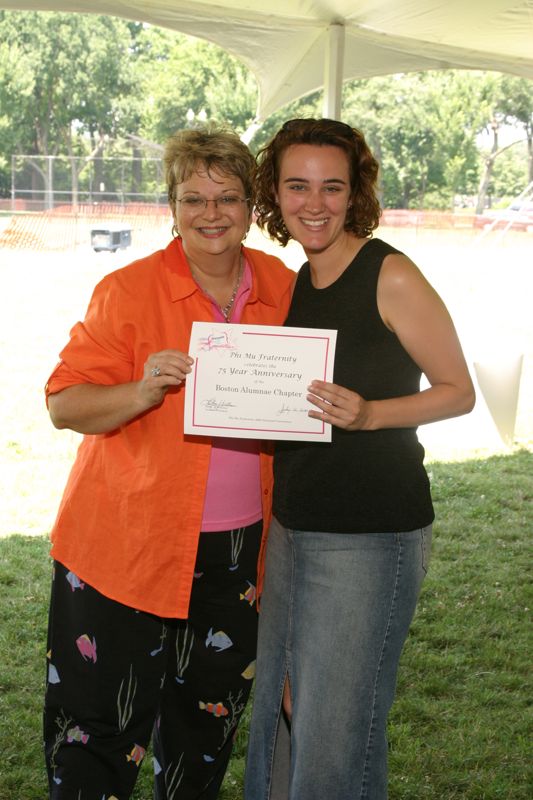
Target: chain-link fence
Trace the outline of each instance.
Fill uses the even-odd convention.
[[[55,209],[61,206],[68,206],[75,210],[81,205],[119,204],[144,203],[167,206],[167,198],[164,182],[162,159],[152,157],[127,157],[113,156],[87,157],[12,155],[10,204],[2,204],[11,210],[42,211]]]

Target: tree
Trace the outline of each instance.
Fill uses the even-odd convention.
[[[491,183],[491,187],[495,197],[504,199],[507,206],[511,200],[521,195],[528,182],[527,169],[527,163],[522,150],[523,146],[523,142],[518,142],[501,153],[494,165]]]
[[[75,200],[79,187],[106,182],[113,192],[129,184],[131,192],[157,194],[161,178],[134,158],[103,174],[104,157],[113,152],[125,157],[146,154],[160,158],[162,144],[176,129],[196,124],[203,118],[220,122],[243,134],[253,122],[257,103],[257,85],[250,71],[230,54],[208,42],[145,24],[94,15],[0,11],[0,195],[10,193],[9,156],[23,153],[34,156],[32,174],[35,190],[52,196],[51,176],[43,164],[47,155],[63,154],[70,159],[70,171],[56,172],[72,189]],[[345,82],[343,89],[343,120],[361,129],[380,164],[381,197],[384,207],[452,208],[456,195],[478,195],[478,210],[482,210],[491,193],[514,196],[523,178],[524,185],[533,179],[533,82],[511,76],[450,70],[389,76]],[[288,118],[322,116],[322,91],[316,91],[291,103],[270,116],[252,138],[249,146],[256,153]],[[502,144],[503,126],[513,126],[525,147]],[[501,163],[512,164],[512,181],[508,173],[507,188]],[[488,147],[480,152],[480,133],[490,136]]]
[[[321,116],[322,99],[323,95],[322,91],[316,91],[294,101],[286,105],[268,117],[256,132],[251,140],[250,145],[251,150],[256,154],[272,138],[285,121],[295,118],[316,118]]]
[[[445,71],[381,77],[363,81],[348,82],[344,89],[344,108],[343,119],[362,130],[381,166],[381,178],[384,206],[389,207],[426,207],[452,208],[455,193],[469,191],[476,176],[477,162],[476,136],[479,125],[474,104],[471,100],[473,81],[471,74],[450,71]]]
[[[11,154],[30,147],[29,129],[26,124],[24,111],[29,104],[33,89],[33,82],[30,72],[25,68],[24,55],[16,41],[10,46],[8,42],[1,39],[2,20],[0,15],[0,195],[7,195],[10,184],[9,172],[10,164],[8,158]]]
[[[521,78],[502,76],[502,109],[508,122],[513,122],[518,129],[522,128],[525,135],[528,161],[527,176],[527,184],[533,182],[533,81]]]
[[[121,129],[121,106],[119,98],[129,94],[131,87],[128,49],[132,34],[128,24],[119,19],[100,16],[58,13],[0,12],[0,118],[7,119],[14,130],[9,134],[1,127],[2,142],[12,152],[47,156],[67,151],[71,157],[84,153],[89,159],[102,150],[106,136],[115,136]],[[34,161],[35,170],[39,172],[46,192],[50,190],[48,174]]]
[[[490,148],[482,152],[483,167],[479,185],[476,214],[482,214],[492,185],[496,161],[510,148],[520,144],[521,139],[527,143],[529,182],[533,181],[533,82],[504,75],[489,73],[484,76],[485,83],[482,87],[482,99],[486,114],[484,128],[490,138]],[[516,139],[502,146],[500,142],[500,136],[503,128],[510,125],[516,129]],[[513,196],[513,192],[508,186],[503,195]],[[520,135],[522,127],[525,135]]]
[[[142,96],[146,101],[141,112],[139,134],[145,138],[161,143],[176,130],[189,125],[188,112],[228,125],[241,134],[253,120],[256,105],[257,87],[252,75],[239,61],[215,45],[170,31],[146,26],[137,38],[138,52],[135,69]]]

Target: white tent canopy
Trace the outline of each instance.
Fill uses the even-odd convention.
[[[16,10],[51,10],[115,15],[173,29],[216,43],[242,60],[256,76],[259,87],[258,117],[263,119],[286,103],[324,85],[326,98],[325,114],[339,117],[341,80],[412,71],[449,68],[495,70],[533,79],[533,0],[262,0],[255,2],[244,0],[61,0],[0,0],[0,8]]]

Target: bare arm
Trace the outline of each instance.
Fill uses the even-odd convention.
[[[472,409],[475,401],[475,392],[453,323],[442,300],[413,263],[406,256],[392,255],[386,258],[380,274],[377,297],[379,310],[384,322],[397,336],[405,349],[427,377],[431,387],[413,395],[383,400],[367,401],[356,392],[328,383],[313,381],[308,398],[321,411],[310,411],[309,415],[349,430],[374,430],[386,428],[411,427],[467,413]]]
[[[145,364],[143,378],[138,381],[109,386],[85,383],[72,386],[49,396],[48,405],[51,419],[55,427],[61,429],[68,428],[83,434],[97,434],[106,433],[116,429],[151,408],[160,404],[170,388],[180,386],[191,369],[193,359],[177,350],[165,350],[149,356]],[[153,375],[151,370],[159,366],[160,375]]]

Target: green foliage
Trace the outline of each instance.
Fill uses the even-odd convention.
[[[501,153],[495,163],[492,178],[492,194],[496,197],[501,199],[499,205],[505,207],[522,192],[529,181],[528,176],[528,168],[526,156],[526,147],[525,143],[520,143]]]
[[[502,110],[506,117],[507,121],[520,123],[528,137],[533,136],[533,99],[532,82],[526,79],[513,77],[505,75],[501,79],[501,95],[500,102]]]
[[[22,154],[54,155],[58,153],[83,154],[93,149],[95,141],[107,136],[113,137],[123,131],[127,119],[121,99],[131,95],[133,86],[128,58],[130,30],[125,21],[108,17],[62,13],[0,12],[0,149],[3,153]],[[6,184],[5,166],[0,184]]]
[[[242,135],[255,119],[258,91],[254,77],[242,63],[215,45],[171,31],[111,17],[49,12],[0,11],[0,195],[10,193],[10,156],[17,153],[87,155],[109,149],[110,142],[131,135],[161,145],[175,130],[208,118],[230,126]],[[343,119],[363,131],[381,166],[381,192],[384,207],[452,208],[455,195],[485,194],[515,196],[533,176],[533,81],[497,74],[445,70],[348,81],[343,86]],[[322,116],[322,92],[315,92],[284,107],[264,121],[250,143],[254,153],[265,144],[284,121],[292,117]],[[511,162],[496,148],[490,159],[480,151],[479,134],[484,131],[495,136],[505,124],[513,125],[526,142]],[[508,163],[512,164],[511,186],[501,186]],[[141,145],[129,143],[129,152]]]
[[[533,453],[522,449],[509,455],[456,463],[429,463],[436,514],[432,561],[401,663],[397,699],[392,710],[389,729],[390,775],[390,800],[528,800],[533,779],[527,732],[528,701],[531,691],[529,615],[531,606],[530,584],[531,554],[529,539],[533,524]],[[0,773],[0,800],[42,800],[46,793],[41,740],[41,706],[44,684],[47,610],[50,576],[47,538],[14,536],[0,540],[0,696],[2,769]],[[240,730],[220,800],[241,800],[249,709]],[[152,778],[149,762],[141,769],[134,800],[150,800]]]
[[[251,150],[256,154],[272,138],[285,121],[295,118],[318,118],[322,116],[322,110],[323,93],[321,91],[309,94],[290,103],[271,115],[261,126],[252,139],[250,143]]]
[[[1,94],[3,112],[16,116],[22,127],[13,132],[15,151],[47,155],[57,153],[69,140],[72,127],[75,123],[79,133],[94,130],[114,136],[120,126],[120,118],[115,105],[116,99],[131,92],[132,88],[126,56],[130,37],[128,25],[118,18],[64,13],[0,12],[0,65],[3,89]]]
[[[482,88],[478,75],[454,71],[442,71],[378,78],[366,81],[348,82],[345,86],[343,103],[346,110],[343,118],[364,132],[381,165],[381,177],[385,207],[411,208],[415,207],[452,208],[454,195],[458,193],[475,194],[478,172],[476,137],[485,122],[478,98]]]
[[[254,118],[257,92],[254,78],[241,63],[220,48],[201,40],[194,39],[168,30],[146,27],[139,32],[136,40],[137,54],[134,69],[138,81],[139,95],[145,99],[139,118],[139,132],[143,137],[161,143],[176,130],[188,126],[187,113],[191,110],[196,116],[201,115],[232,127],[239,133],[243,133]]]

